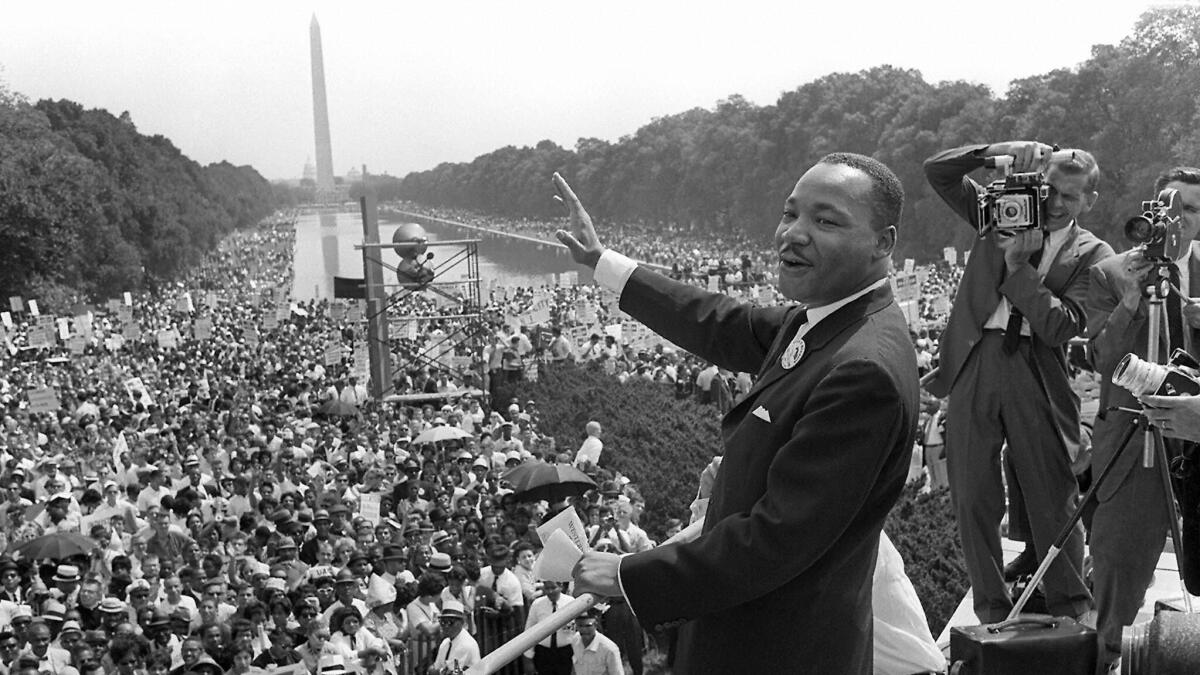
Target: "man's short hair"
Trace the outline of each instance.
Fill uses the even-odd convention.
[[[871,157],[854,153],[830,153],[821,158],[818,163],[824,164],[843,165],[859,170],[868,175],[872,182],[871,198],[874,230],[881,230],[891,226],[899,230],[904,203],[904,189],[900,180],[885,164]]]
[[[1095,191],[1100,179],[1100,171],[1095,158],[1090,152],[1078,149],[1066,149],[1074,154],[1071,158],[1055,161],[1051,165],[1065,175],[1086,175],[1085,189],[1090,192]]]
[[[1178,166],[1165,171],[1156,178],[1154,186],[1155,197],[1171,182],[1180,182],[1185,184],[1200,185],[1200,168]]]

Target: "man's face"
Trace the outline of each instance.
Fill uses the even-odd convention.
[[[576,629],[579,633],[580,637],[584,643],[590,643],[596,634],[596,619],[591,617],[576,619],[575,625]]]
[[[850,295],[867,284],[881,259],[889,253],[894,242],[894,230],[875,231],[872,220],[871,195],[872,181],[864,172],[845,165],[817,164],[802,176],[785,202],[783,215],[775,231],[775,246],[780,258],[778,288],[786,298],[816,306],[828,304]]]
[[[30,629],[29,640],[32,651],[39,656],[44,656],[50,644],[51,640],[50,629],[44,624],[39,624]]]
[[[1046,181],[1050,186],[1050,194],[1045,204],[1046,226],[1047,231],[1054,231],[1062,229],[1091,208],[1096,198],[1096,192],[1088,187],[1088,173],[1066,174],[1056,166],[1051,166],[1046,174]]]
[[[199,658],[201,654],[202,648],[200,643],[194,640],[188,640],[181,646],[181,656],[183,661],[188,664],[195,663]]]
[[[1179,193],[1176,198],[1182,209],[1182,232],[1184,241],[1190,241],[1197,238],[1200,233],[1200,185],[1183,183],[1178,181],[1167,183],[1166,188],[1175,189]]]
[[[219,651],[222,645],[222,633],[220,627],[214,625],[203,631],[202,636],[202,640],[206,650]]]
[[[176,602],[181,598],[182,582],[176,577],[170,577],[164,583],[164,587],[168,599],[172,602]]]
[[[14,635],[0,642],[0,660],[7,664],[13,662],[19,651],[21,645]]]
[[[94,583],[85,583],[81,585],[80,594],[80,604],[89,608],[93,608],[101,601],[100,589],[98,585]]]
[[[444,636],[452,640],[462,631],[464,624],[464,620],[456,617],[444,617],[439,620]]]

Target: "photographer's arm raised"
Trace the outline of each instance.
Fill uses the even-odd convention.
[[[967,175],[971,172],[984,166],[987,159],[1007,155],[1013,157],[1012,171],[1019,172],[1035,171],[1043,168],[1051,156],[1052,148],[1044,144],[1027,141],[1011,141],[999,143],[970,145],[943,151],[925,161],[924,170],[929,183],[939,195],[974,231],[980,225],[976,222],[978,198],[982,187]]]

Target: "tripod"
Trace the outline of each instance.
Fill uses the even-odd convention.
[[[1007,618],[1012,621],[1018,616],[1069,539],[1082,516],[1084,507],[1093,497],[1112,471],[1118,460],[1131,445],[1134,435],[1139,429],[1143,431],[1142,465],[1146,468],[1154,468],[1156,463],[1162,481],[1173,546],[1177,556],[1182,554],[1182,534],[1171,481],[1165,444],[1160,430],[1150,425],[1141,410],[1116,408],[1112,410],[1134,413],[1117,449],[1094,480],[1073,514],[1051,546]],[[1148,301],[1148,334],[1146,360],[1151,363],[1159,363],[1159,344],[1164,301],[1172,289],[1166,274],[1165,264],[1157,267],[1157,280],[1142,289]],[[1191,597],[1185,588],[1183,565],[1177,565],[1186,612],[1192,612]]]

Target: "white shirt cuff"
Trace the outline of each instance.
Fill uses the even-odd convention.
[[[617,252],[607,249],[602,252],[594,272],[594,279],[601,286],[620,295],[629,278],[638,265],[635,261]]]
[[[634,554],[628,553],[620,555],[621,559],[618,564],[617,577],[617,581],[619,589],[635,619],[637,618],[637,614],[623,586],[621,575],[620,562],[626,557]]]

